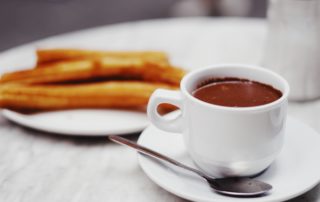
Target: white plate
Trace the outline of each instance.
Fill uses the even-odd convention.
[[[263,20],[247,20],[232,18],[228,19],[196,18],[180,18],[168,20],[154,20],[131,23],[124,23],[116,25],[99,27],[51,37],[14,48],[0,54],[0,73],[33,67],[36,62],[35,48],[80,48],[110,50],[162,50],[168,52],[174,65],[180,66],[189,69],[194,69],[211,64],[224,62],[247,63],[256,64],[260,57],[260,50],[262,46],[262,39],[265,29]],[[143,129],[147,124],[145,115],[138,113],[110,110],[103,110],[99,112],[95,110],[78,110],[74,111],[66,111],[55,113],[46,113],[27,116],[8,111],[4,112],[5,117],[15,122],[23,125],[29,127],[50,132],[74,135],[94,135],[121,134],[137,132]],[[194,46],[190,49],[190,44],[185,42],[192,39]],[[235,38],[233,30],[240,30]],[[254,37],[256,43],[250,43]],[[205,33],[207,37],[193,37],[196,36],[204,36]],[[180,32],[184,33],[183,37]]]
[[[121,110],[86,109],[57,111],[28,114],[23,114],[6,109],[2,111],[4,116],[8,119],[24,126],[43,131],[60,134],[71,135],[101,136],[116,134],[118,135],[123,134],[128,134],[142,131],[148,124],[148,121],[145,113],[141,112]]]
[[[157,184],[168,191],[183,198],[194,201],[220,202],[229,201],[252,201],[257,202],[262,201],[266,202],[275,201],[284,201],[295,197],[309,190],[319,183],[320,179],[320,163],[319,159],[320,149],[320,135],[306,125],[292,118],[288,118],[287,124],[286,137],[284,147],[276,161],[261,175],[256,178],[269,183],[273,186],[272,192],[265,196],[257,198],[236,198],[220,195],[212,191],[206,183],[199,177],[168,164],[157,162],[143,156],[139,155],[139,163],[146,174]],[[182,135],[165,132],[158,129],[151,125],[145,129],[138,141],[141,144],[151,148],[189,165],[195,167],[191,160],[186,153],[186,150],[183,143]]]

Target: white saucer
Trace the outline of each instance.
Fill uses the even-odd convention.
[[[255,198],[237,198],[220,195],[211,190],[207,184],[199,177],[197,176],[165,163],[161,163],[139,155],[139,162],[146,175],[157,184],[168,191],[183,198],[194,201],[220,202],[229,201],[252,201],[256,202],[261,201],[267,202],[272,201],[282,201],[290,199],[302,194],[312,188],[320,182],[320,161],[318,160],[320,152],[320,135],[312,129],[299,121],[289,117],[287,123],[287,128],[285,136],[285,144],[279,156],[273,164],[261,175],[256,178],[269,183],[273,186],[272,191],[266,196]],[[143,131],[139,139],[138,143],[153,149],[189,165],[195,167],[191,160],[186,153],[181,134],[168,133],[160,130],[151,125]]]
[[[47,132],[59,134],[70,135],[102,136],[111,135],[123,135],[142,131],[149,123],[147,119],[146,114],[142,112],[122,110],[100,109],[83,109],[45,112],[30,114],[24,114],[5,109],[1,112],[6,118],[14,122],[27,127]]]

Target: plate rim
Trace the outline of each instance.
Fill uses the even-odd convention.
[[[107,130],[80,131],[69,130],[52,128],[50,127],[40,127],[42,126],[34,123],[36,122],[29,121],[23,118],[24,114],[8,109],[1,109],[1,113],[3,117],[10,121],[15,123],[16,124],[21,126],[39,131],[46,132],[52,134],[60,135],[77,136],[99,136],[120,135],[129,135],[131,134],[140,132],[144,130],[149,124],[149,122],[147,121],[139,126],[128,128],[130,129],[111,130],[107,131]],[[58,110],[61,111],[73,111],[73,109],[68,109],[69,110]],[[85,109],[74,109],[75,110],[87,110]],[[111,109],[110,110],[114,111],[117,109]],[[103,109],[103,111],[107,110],[109,109]],[[90,110],[94,110],[92,109],[87,109]],[[98,109],[93,109],[96,110],[100,110]],[[123,111],[127,111],[125,110],[120,110]]]
[[[144,156],[137,153],[137,156],[139,164],[143,171],[148,177],[152,181],[159,186],[165,190],[171,193],[184,199],[195,201],[199,201],[200,200],[210,202],[217,201],[221,201],[221,199],[206,200],[197,198],[192,195],[188,193],[180,193],[172,188],[161,181],[156,179],[151,173],[153,173],[147,167],[147,165],[143,162],[147,159]],[[309,191],[320,183],[320,174],[319,177],[303,189],[293,194],[289,195],[281,196],[278,198],[255,198],[254,200],[258,201],[271,202],[284,201],[292,199],[301,195]],[[298,122],[304,127],[306,127],[310,129],[313,133],[318,135],[318,140],[320,140],[320,136],[318,132],[314,130],[314,129],[298,119],[294,118],[290,116],[287,116],[287,121],[290,120],[294,122]],[[139,144],[145,145],[142,142],[147,130],[151,127],[156,127],[150,124],[141,134],[137,142]],[[227,202],[231,201],[238,200],[238,198],[234,198],[230,197],[231,198],[226,198],[222,200]],[[180,135],[182,134],[178,134],[176,135]]]

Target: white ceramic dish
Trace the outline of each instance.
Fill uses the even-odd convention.
[[[40,48],[78,48],[108,50],[162,50],[168,52],[172,60],[172,64],[190,69],[194,69],[209,64],[220,63],[224,61],[255,64],[258,60],[255,58],[260,58],[260,43],[250,43],[251,39],[247,37],[251,34],[252,26],[254,26],[259,32],[264,33],[264,24],[259,20],[250,20],[250,23],[237,19],[215,20],[214,25],[211,18],[180,18],[165,21],[159,20],[144,21],[133,23],[125,23],[108,26],[98,27],[50,37],[8,50],[0,54],[0,74],[14,70],[30,68],[36,63],[35,49]],[[89,135],[124,134],[141,131],[147,124],[146,119],[141,114],[137,114],[104,110],[100,112],[93,110],[86,110],[82,117],[78,110],[73,112],[69,111],[54,113],[47,113],[30,116],[26,116],[8,111],[4,111],[4,116],[9,119],[25,126],[49,132],[60,133],[71,135],[78,135],[82,134]],[[221,32],[225,38],[234,38],[234,33],[229,31],[230,28],[244,31],[237,34],[237,38],[242,38],[236,45],[233,40],[221,40]],[[191,51],[185,51],[190,46],[184,42],[190,35],[195,45]],[[173,28],[178,25],[183,27],[183,33],[188,33],[185,37],[181,37],[181,30],[175,32]],[[199,33],[208,33],[209,37],[203,38],[204,37],[193,38]],[[94,127],[90,128],[85,123],[88,121],[93,122]],[[67,117],[73,116],[71,123]],[[153,37],[161,34],[161,38]],[[243,51],[243,47],[251,51]],[[214,46],[208,46],[208,44],[214,44]],[[60,126],[60,120],[64,120]],[[30,121],[26,120],[27,117],[31,119]],[[48,125],[42,126],[43,122]]]
[[[47,132],[59,134],[70,135],[100,136],[113,135],[120,135],[133,133],[142,131],[148,124],[148,121],[145,113],[141,112],[121,110],[101,109],[89,109],[69,110],[46,112],[31,114],[23,114],[13,111],[5,109],[2,114],[8,119],[23,126]]]
[[[319,183],[320,179],[320,161],[318,161],[318,156],[320,152],[320,135],[312,129],[299,121],[289,117],[287,123],[287,128],[285,136],[285,144],[280,154],[273,164],[261,175],[257,178],[273,185],[273,191],[268,195],[257,198],[236,198],[220,195],[212,191],[206,183],[199,177],[175,167],[167,164],[152,160],[143,156],[139,155],[139,163],[146,174],[157,184],[168,191],[183,198],[194,201],[220,202],[229,201],[252,201],[257,202],[262,201],[266,202],[287,200],[295,197],[309,190]],[[194,167],[194,165],[191,160],[187,155],[181,134],[170,133],[162,131],[151,125],[145,129],[138,140],[139,144],[146,146]]]

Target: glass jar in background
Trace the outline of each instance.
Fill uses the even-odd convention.
[[[268,33],[265,48],[265,53],[263,62],[265,67],[271,69],[285,77],[288,81],[290,85],[290,99],[302,101],[320,98],[320,0],[269,0],[268,15]]]

